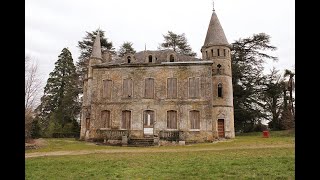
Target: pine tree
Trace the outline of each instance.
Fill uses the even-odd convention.
[[[136,52],[132,46],[133,46],[133,43],[129,42],[124,42],[120,47],[119,51],[118,52],[119,56],[122,57],[126,54],[129,53],[135,54],[134,53]]]
[[[164,39],[164,43],[161,43],[159,48],[161,49],[162,48],[171,49],[176,52],[193,57],[196,56],[196,53],[192,51],[192,49],[188,43],[187,38],[186,38],[184,33],[180,34],[176,34],[171,31],[167,31],[169,32],[165,35],[163,35]]]
[[[73,62],[72,56],[70,51],[66,48],[64,48],[56,61],[54,70],[50,73],[48,78],[47,83],[44,89],[44,94],[41,99],[41,104],[36,108],[37,115],[37,119],[41,128],[42,133],[46,132],[46,131],[50,124],[55,124],[62,128],[56,128],[52,130],[58,132],[62,131],[67,124],[75,124],[77,116],[79,115],[80,109],[80,105],[78,97],[79,93],[78,84],[79,78],[76,72],[76,68]],[[52,131],[45,135],[51,136],[53,132]]]

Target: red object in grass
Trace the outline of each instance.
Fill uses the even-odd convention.
[[[265,138],[269,138],[270,134],[269,135],[269,131],[263,131],[263,137]]]

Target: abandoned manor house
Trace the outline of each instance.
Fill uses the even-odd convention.
[[[101,140],[106,143],[127,145],[136,141],[149,141],[155,144],[178,142],[180,144],[202,142],[210,142],[219,138],[235,138],[232,78],[230,47],[215,11],[213,10],[206,36],[201,51],[202,59],[180,54],[172,50],[146,50],[120,57],[113,55],[108,51],[101,51],[100,37],[99,32],[96,37],[89,62],[88,73],[84,79],[83,94],[83,102],[81,116],[81,126],[80,139],[90,141]]]

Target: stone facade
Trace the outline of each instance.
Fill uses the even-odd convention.
[[[84,81],[84,91],[81,119],[81,131],[80,138],[86,140],[99,139],[121,140],[120,136],[127,136],[133,138],[153,137],[169,138],[175,133],[179,135],[179,141],[205,142],[214,140],[216,138],[234,138],[233,96],[230,49],[219,21],[215,12],[213,12],[204,45],[201,50],[202,54],[202,59],[192,57],[179,54],[171,50],[143,51],[133,54],[128,54],[123,57],[112,57],[108,51],[101,53],[100,39],[98,35],[95,41],[91,58],[87,77]]]

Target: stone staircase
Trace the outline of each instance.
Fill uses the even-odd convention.
[[[148,146],[154,146],[154,139],[152,138],[147,137],[149,138],[132,138],[128,141],[128,145],[127,146],[141,147]]]

